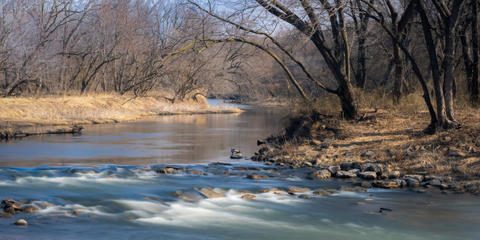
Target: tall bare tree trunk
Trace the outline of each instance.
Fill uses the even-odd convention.
[[[479,72],[479,56],[480,52],[479,47],[478,22],[478,0],[472,0],[471,12],[472,16],[471,30],[472,54],[473,61],[472,64],[472,78],[470,84],[470,92],[471,100],[472,104],[477,106],[480,105]]]
[[[393,91],[392,89],[393,95],[393,100],[394,104],[398,104],[402,95],[403,72],[403,63],[400,54],[400,50],[397,43],[396,45],[395,42],[393,47],[394,57],[394,61],[395,65],[394,72],[394,78]]]

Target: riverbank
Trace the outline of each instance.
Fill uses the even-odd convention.
[[[24,97],[18,97],[0,98],[0,139],[12,137],[21,137],[32,135],[63,133],[77,133],[81,131],[83,125],[136,121],[148,116],[163,115],[192,114],[225,113],[240,113],[241,109],[219,106],[213,107],[208,105],[206,99],[199,95],[194,99],[176,103],[172,103],[164,98],[155,96],[141,97],[137,97],[103,94],[95,94],[97,95],[79,96],[51,97],[30,98]]]
[[[365,187],[396,188],[408,187],[414,189],[436,188],[447,191],[480,194],[480,124],[480,117],[478,111],[469,111],[459,112],[457,117],[462,126],[458,129],[453,129],[432,135],[423,134],[423,130],[428,124],[428,116],[426,112],[421,112],[410,114],[386,110],[372,110],[367,112],[360,121],[347,121],[315,112],[307,114],[303,113],[293,118],[283,135],[268,138],[265,145],[251,159],[269,164],[299,168],[303,167],[312,168],[309,179],[324,178],[337,178],[350,179]]]

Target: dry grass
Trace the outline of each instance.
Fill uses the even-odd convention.
[[[346,121],[337,119],[332,127],[341,130],[341,134],[333,134],[324,126],[332,123],[324,121],[320,124],[314,124],[311,131],[312,140],[288,142],[281,152],[283,158],[288,159],[293,162],[309,161],[317,159],[326,165],[332,165],[344,162],[376,162],[388,165],[405,173],[455,177],[459,181],[475,181],[480,180],[480,110],[457,106],[457,118],[462,125],[460,129],[455,129],[439,132],[433,135],[427,135],[422,132],[429,123],[429,117],[427,112],[418,107],[412,112],[411,99],[407,99],[405,105],[394,108],[363,109],[365,121]],[[375,155],[371,158],[362,156],[368,151],[372,151]],[[422,101],[415,104],[420,105]]]
[[[234,113],[242,111],[234,108],[220,107],[209,107],[205,99],[198,97],[197,101],[191,100],[180,103],[173,104],[163,98],[151,96],[134,98],[127,96],[123,96],[112,94],[97,94],[86,96],[46,97],[36,98],[20,97],[0,98],[0,128],[16,126],[57,125],[88,124],[117,122],[134,121],[146,116],[169,114],[221,113]]]

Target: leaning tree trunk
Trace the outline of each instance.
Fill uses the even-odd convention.
[[[417,10],[420,16],[422,24],[423,33],[430,61],[430,67],[432,72],[432,76],[434,85],[437,112],[437,125],[441,128],[447,128],[452,124],[447,117],[446,112],[445,101],[444,97],[443,90],[440,83],[441,81],[441,77],[440,70],[437,57],[436,47],[431,31],[432,28],[423,6],[422,0],[417,0]]]

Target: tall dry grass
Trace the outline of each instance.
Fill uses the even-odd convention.
[[[0,126],[19,125],[29,126],[32,125],[52,125],[85,124],[116,122],[133,121],[146,116],[169,114],[217,113],[231,113],[240,112],[239,109],[224,107],[209,107],[205,99],[198,97],[196,101],[190,100],[173,104],[164,98],[152,96],[142,97],[135,97],[123,96],[115,94],[95,94],[86,96],[66,96],[60,97],[56,96],[35,98],[31,97],[18,97],[0,98]]]

